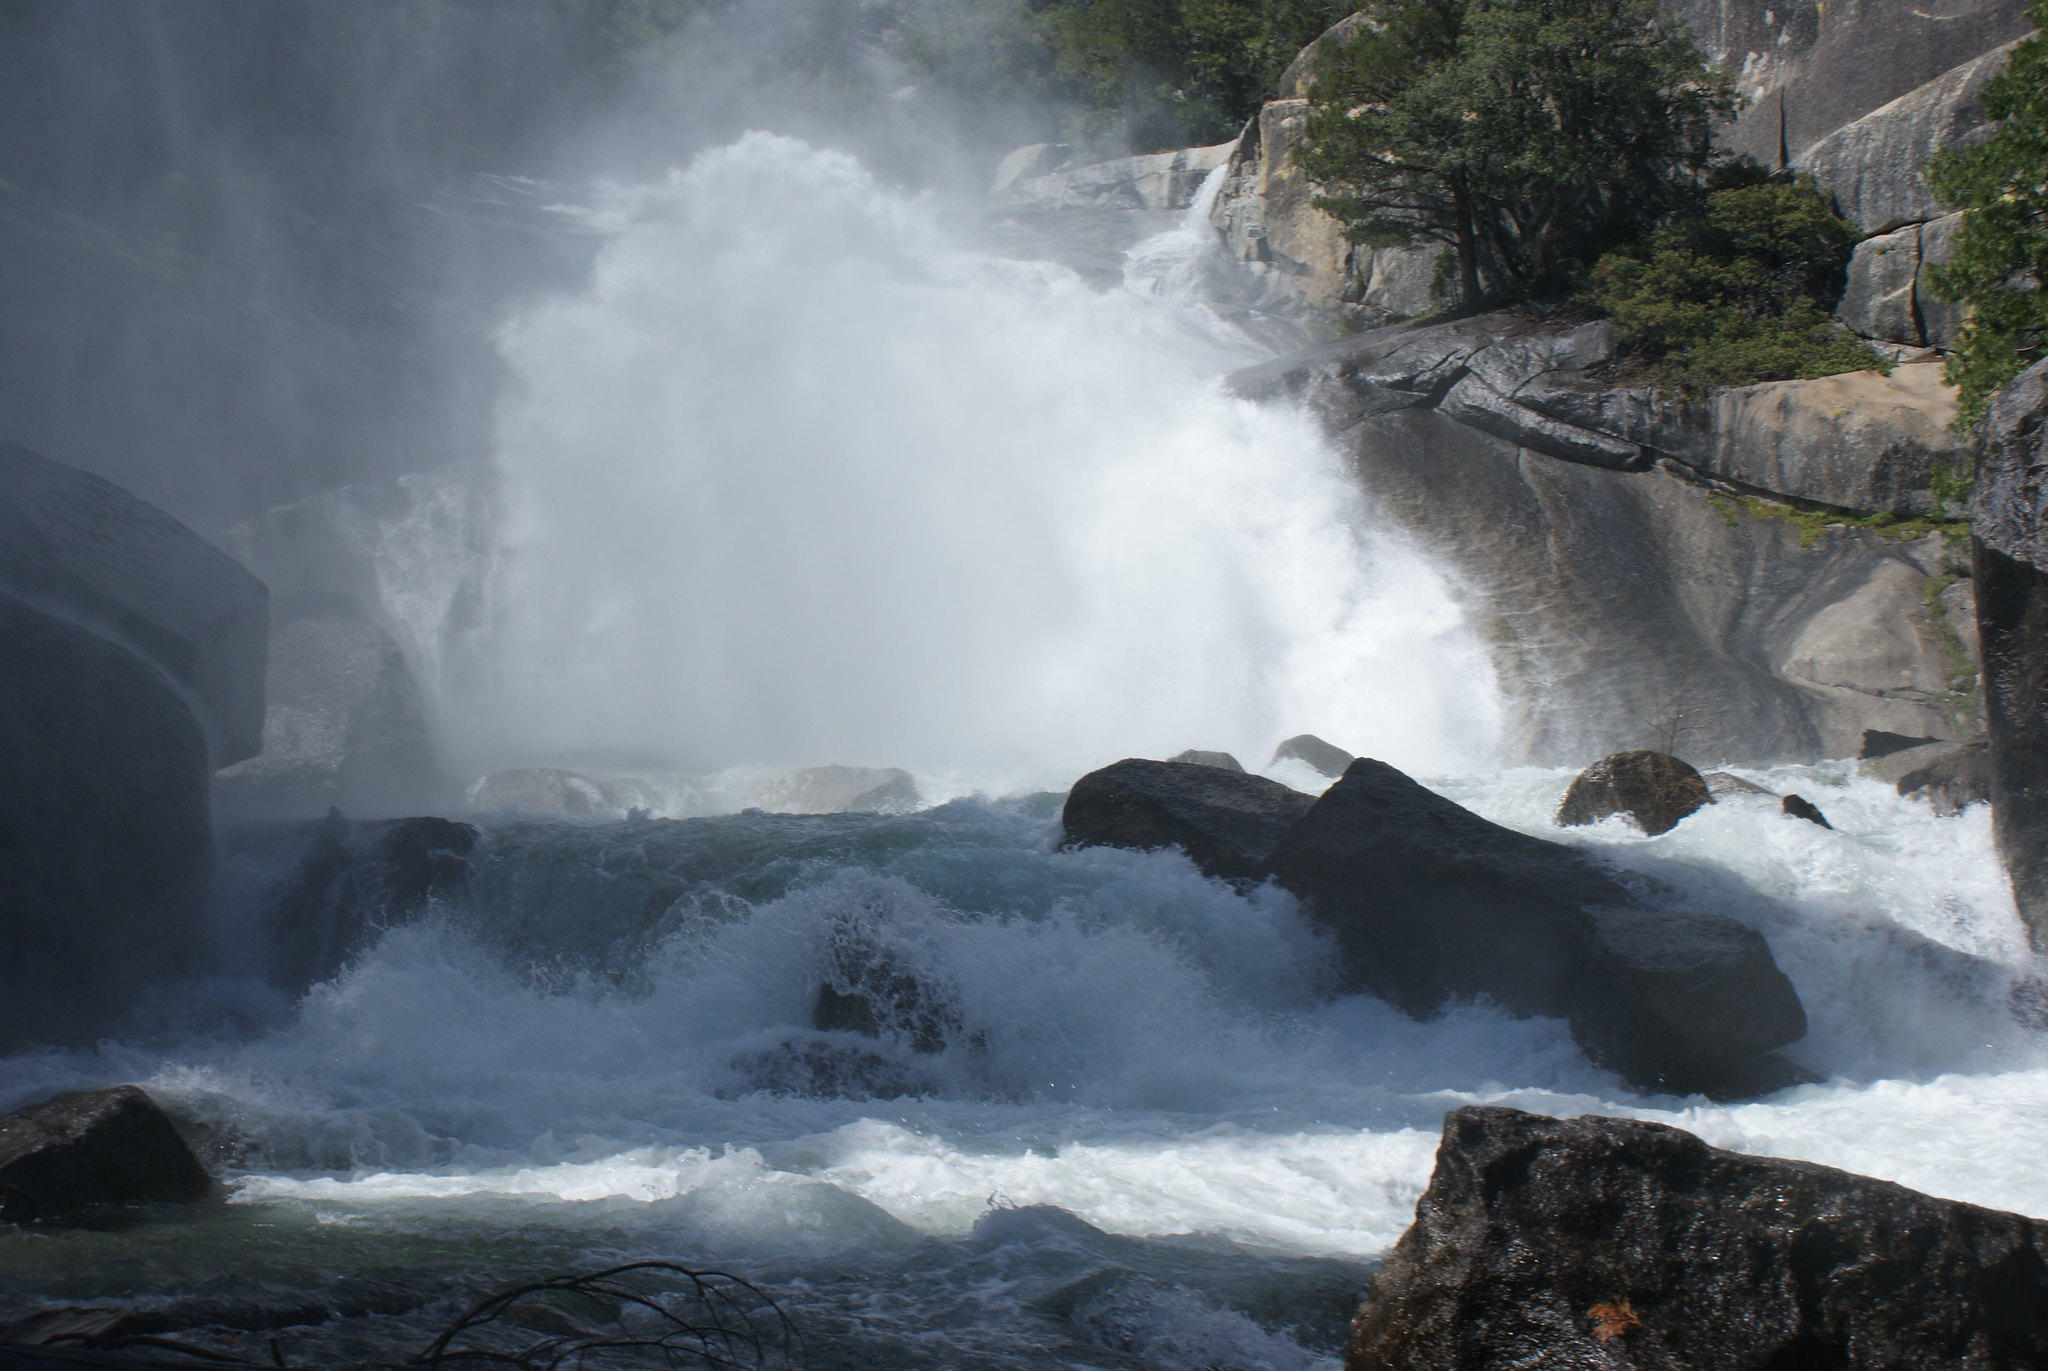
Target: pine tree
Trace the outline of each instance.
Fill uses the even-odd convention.
[[[1668,189],[1700,173],[1711,155],[1711,123],[1734,109],[1729,85],[1708,69],[1692,44],[1661,26],[1653,0],[1382,0],[1369,27],[1321,56],[1300,165],[1333,190],[1317,203],[1345,222],[1352,240],[1381,246],[1437,242],[1455,253],[1459,301],[1466,308],[1561,290],[1603,249],[1639,233],[1671,204]]]
[[[2035,0],[2029,11],[2038,31],[2014,48],[2003,71],[1986,85],[1982,98],[1987,114],[1999,123],[1989,139],[1976,147],[1939,153],[1922,173],[1944,206],[1965,214],[1952,259],[1930,271],[1930,285],[1936,295],[1971,307],[1957,347],[1946,363],[1945,378],[1961,390],[1960,425],[1975,424],[1995,391],[2043,355],[2048,331],[2048,213],[2048,41],[2038,29],[2048,27],[2048,0]]]

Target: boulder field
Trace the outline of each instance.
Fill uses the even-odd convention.
[[[1077,781],[1062,819],[1068,846],[1181,847],[1208,875],[1273,880],[1295,894],[1337,945],[1337,987],[1371,992],[1419,1018],[1432,1017],[1456,1000],[1484,998],[1515,1014],[1563,1017],[1587,1055],[1643,1089],[1734,1098],[1766,1092],[1803,1077],[1773,1051],[1805,1034],[1805,1011],[1759,932],[1723,915],[1665,905],[1637,894],[1583,851],[1493,825],[1375,759],[1356,759],[1319,800],[1264,778],[1191,764],[1127,759]]]

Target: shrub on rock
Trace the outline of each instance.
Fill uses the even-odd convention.
[[[1680,820],[1715,800],[1707,783],[1696,769],[1679,759],[1663,752],[1640,750],[1613,754],[1589,766],[1573,781],[1558,810],[1556,822],[1562,826],[1587,825],[1617,813],[1625,813],[1647,833],[1654,836],[1672,829]]]

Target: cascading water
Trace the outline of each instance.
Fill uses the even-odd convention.
[[[1440,584],[1411,558],[1363,536],[1354,493],[1305,418],[1230,398],[1217,378],[1259,355],[1196,301],[1184,264],[1214,236],[1183,227],[1136,252],[1133,288],[1098,292],[1062,266],[995,258],[949,241],[933,203],[886,191],[847,156],[757,133],[700,158],[663,184],[607,194],[585,218],[608,237],[586,292],[533,305],[502,332],[516,384],[500,415],[498,456],[506,523],[484,654],[495,697],[467,717],[458,752],[481,768],[593,754],[645,758],[690,768],[843,763],[1056,784],[1116,757],[1224,747],[1262,758],[1281,737],[1312,730],[1426,769],[1483,759],[1495,719],[1483,661]]]
[[[0,1243],[0,1284],[42,1304],[124,1297],[191,1321],[278,1328],[286,1358],[311,1366],[417,1348],[474,1294],[548,1272],[652,1256],[734,1268],[772,1293],[825,1367],[1328,1368],[1366,1272],[1409,1222],[1446,1108],[1472,1100],[1669,1120],[1727,1146],[1829,1162],[1975,1202],[2048,1214],[2048,1179],[2028,1163],[2048,1116],[2040,982],[1992,859],[1985,811],[1945,819],[1838,764],[1758,776],[1820,803],[1832,832],[1734,796],[1654,839],[1613,824],[1563,832],[1549,825],[1566,773],[1479,770],[1492,712],[1480,661],[1440,585],[1401,549],[1379,545],[1305,419],[1230,400],[1217,383],[1239,346],[1188,294],[1195,232],[1143,244],[1123,289],[1096,293],[1061,267],[986,257],[950,240],[929,204],[884,191],[845,157],[757,134],[583,215],[607,239],[586,292],[531,304],[502,337],[517,385],[501,411],[498,482],[505,522],[472,669],[437,673],[472,766],[610,752],[675,767],[877,761],[958,774],[995,795],[1124,755],[1223,745],[1250,756],[1302,727],[1389,757],[1494,820],[1581,845],[1765,931],[1814,1022],[1792,1055],[1824,1081],[1736,1107],[1636,1094],[1582,1057],[1562,1025],[1469,1006],[1420,1024],[1367,997],[1327,994],[1328,949],[1288,895],[1209,882],[1174,852],[1060,851],[1047,797],[964,797],[911,814],[492,823],[466,898],[382,939],[295,1005],[225,982],[212,995],[230,1015],[153,1040],[0,1060],[0,1104],[80,1084],[131,1079],[217,1132],[233,1202],[173,1221]],[[417,594],[417,633],[447,642],[446,595]],[[864,1022],[827,1012],[855,988],[886,1010]],[[487,700],[452,693],[477,674],[498,682]]]

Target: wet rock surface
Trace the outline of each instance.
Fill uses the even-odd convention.
[[[1252,879],[1263,872],[1266,859],[1293,823],[1314,805],[1313,798],[1263,777],[1187,763],[1127,759],[1082,777],[1069,794],[1062,815],[1066,846],[1077,847],[1100,845],[1139,849],[1178,846],[1208,875]]]
[[[1276,748],[1273,758],[1275,762],[1289,758],[1301,761],[1320,773],[1333,779],[1340,776],[1356,756],[1314,735],[1302,734],[1285,740]]]
[[[1980,1371],[2016,1371],[2048,1364],[2048,1222],[1936,1198],[1829,1167],[1724,1152],[1667,1125],[1609,1118],[1551,1119],[1502,1107],[1466,1106],[1447,1115],[1434,1173],[1411,1226],[1376,1273],[1350,1331],[1346,1371],[1471,1371],[1512,1366],[1655,1368],[1659,1371],[1871,1371],[1938,1366]]]
[[[1626,814],[1649,836],[1667,832],[1694,811],[1715,801],[1709,787],[1696,768],[1670,754],[1647,750],[1637,750],[1609,755],[1575,776],[1561,803],[1556,821],[1561,826],[1582,826],[1616,814]]]
[[[103,1089],[62,1094],[0,1118],[0,1221],[17,1223],[71,1220],[109,1206],[202,1200],[211,1190],[212,1180],[166,1115],[144,1091],[130,1084]]]
[[[1581,851],[1500,827],[1429,791],[1385,763],[1361,758],[1284,836],[1266,866],[1337,939],[1343,984],[1372,991],[1417,1017],[1432,1016],[1457,999],[1485,998],[1515,1013],[1567,1017],[1576,1040],[1591,1056],[1643,1088],[1733,1096],[1774,1088],[1796,1076],[1770,1053],[1805,1033],[1804,1011],[1760,933],[1722,915],[1652,908]]]

